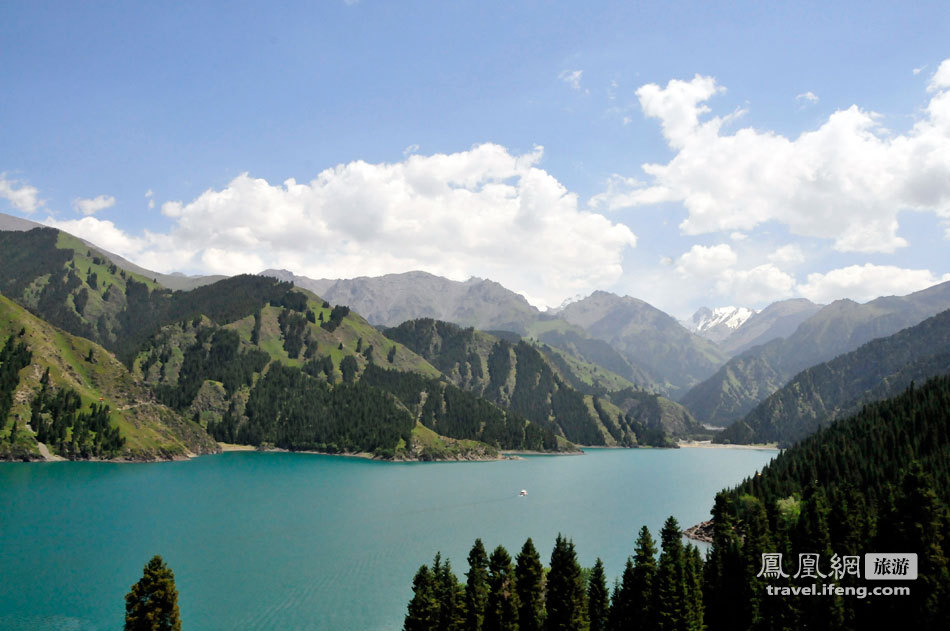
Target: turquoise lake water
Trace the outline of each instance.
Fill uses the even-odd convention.
[[[306,454],[234,452],[182,462],[145,464],[78,463],[0,463],[0,629],[15,631],[122,629],[125,595],[151,556],[160,553],[175,573],[184,630],[400,630],[415,570],[440,550],[462,578],[467,552],[477,536],[490,548],[502,543],[514,556],[529,535],[547,560],[558,532],[573,538],[582,564],[590,567],[598,555],[604,560],[610,581],[620,573],[641,525],[646,524],[656,536],[666,516],[674,515],[684,527],[708,518],[715,491],[741,481],[767,463],[777,452],[731,449],[683,449],[675,450],[593,450],[575,457],[529,457],[522,460],[484,463],[388,463]]]

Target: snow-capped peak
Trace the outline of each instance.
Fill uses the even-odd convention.
[[[711,309],[704,307],[700,308],[684,325],[693,332],[702,335],[715,329],[720,331],[727,328],[730,332],[737,329],[750,317],[755,314],[755,310],[744,307],[724,306]]]

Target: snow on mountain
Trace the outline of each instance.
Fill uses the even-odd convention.
[[[714,342],[718,343],[722,341],[746,322],[756,311],[746,307],[723,306],[712,309],[703,307],[696,311],[690,320],[681,322],[685,327],[691,331]]]

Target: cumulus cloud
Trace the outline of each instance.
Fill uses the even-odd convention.
[[[716,276],[737,263],[738,256],[728,244],[721,244],[713,246],[694,245],[690,250],[679,257],[675,269],[683,275],[694,276]]]
[[[880,126],[879,116],[856,105],[835,112],[818,128],[793,138],[748,127],[725,134],[723,126],[742,112],[723,117],[710,115],[709,100],[724,90],[713,77],[696,76],[690,81],[672,80],[664,87],[649,83],[636,91],[645,116],[659,120],[664,138],[676,154],[667,164],[644,164],[643,169],[651,181],[610,198],[612,208],[669,202],[681,202],[689,213],[679,227],[684,234],[695,235],[723,231],[748,231],[770,220],[786,225],[792,234],[833,240],[833,248],[845,252],[892,252],[908,243],[897,234],[900,210],[932,211],[950,225],[950,60],[944,61],[929,83],[930,100],[913,127],[904,133],[891,133]]]
[[[940,282],[950,280],[950,273],[939,277],[927,270],[919,270],[869,264],[850,266],[833,270],[826,273],[813,273],[808,275],[807,282],[798,287],[798,293],[816,303],[826,303],[837,299],[848,298],[860,302],[865,302],[880,296],[903,295],[926,288]]]
[[[32,214],[43,205],[43,201],[38,198],[38,189],[23,182],[7,178],[5,173],[0,173],[0,198],[6,199],[10,203],[14,209],[27,214]]]
[[[813,104],[819,102],[819,97],[814,93],[810,91],[805,92],[797,95],[795,100],[801,101],[805,101],[810,104]]]
[[[86,216],[92,215],[102,210],[112,207],[116,201],[113,196],[101,195],[90,199],[78,198],[73,201],[73,206],[75,210]]]
[[[147,204],[149,209],[154,209],[155,206],[154,193],[152,189],[148,189],[145,195],[146,199],[148,200]]]
[[[749,269],[735,269],[739,257],[729,244],[719,244],[714,246],[695,245],[677,259],[675,269],[680,276],[708,288],[711,283],[718,295],[734,297],[742,304],[755,304],[765,301],[774,301],[794,294],[796,283],[794,278],[771,263],[756,266]]]
[[[566,296],[610,285],[620,277],[623,251],[637,243],[631,229],[578,206],[578,198],[539,166],[543,148],[519,156],[496,144],[485,144],[454,154],[412,155],[401,162],[380,165],[357,161],[326,169],[307,184],[290,179],[278,185],[243,173],[221,190],[209,190],[189,202],[164,202],[160,211],[174,222],[170,232],[128,236],[109,222],[87,217],[77,221],[46,220],[48,224],[67,230],[145,266],[162,271],[178,270],[236,274],[280,266],[311,277],[357,277],[421,269],[461,281],[472,275],[490,278],[522,293],[537,306],[556,305]]]
[[[803,263],[805,259],[804,253],[799,245],[795,244],[789,244],[780,247],[768,255],[768,259],[772,262],[782,265],[793,265]]]
[[[581,90],[581,81],[583,73],[583,70],[574,70],[564,69],[557,77],[575,90]]]

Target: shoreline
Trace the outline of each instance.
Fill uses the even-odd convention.
[[[713,443],[710,441],[681,441],[676,444],[682,448],[720,449],[740,449],[764,451],[781,451],[776,443],[758,444],[727,444]]]
[[[638,449],[613,446],[581,446],[578,451],[560,452],[547,452],[527,450],[499,450],[497,456],[489,457],[467,457],[438,460],[428,460],[417,458],[379,458],[368,452],[338,453],[330,453],[313,450],[293,450],[276,447],[261,448],[249,445],[218,443],[219,451],[201,454],[189,453],[166,457],[137,457],[102,459],[82,459],[72,460],[51,454],[43,454],[41,449],[40,457],[26,460],[11,459],[0,462],[103,462],[119,464],[129,464],[171,462],[181,462],[204,456],[211,456],[232,452],[293,453],[342,457],[393,463],[430,462],[491,462],[511,460],[521,460],[525,457],[544,456],[552,457],[563,456],[585,456],[585,449]],[[737,449],[763,451],[782,451],[774,444],[737,445],[712,443],[708,441],[679,441],[676,447],[683,448],[714,449]]]

